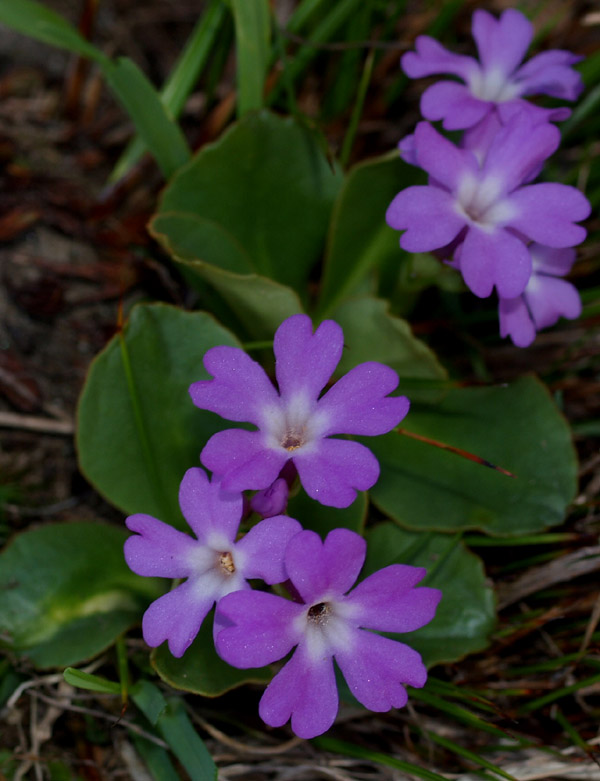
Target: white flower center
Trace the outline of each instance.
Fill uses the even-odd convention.
[[[188,555],[188,560],[191,571],[190,577],[201,580],[204,584],[212,583],[214,588],[220,590],[227,588],[235,581],[243,580],[242,570],[244,569],[245,557],[241,551],[235,549],[235,544],[228,540],[226,536],[221,533],[212,531],[208,536],[205,544],[198,544]]]
[[[474,69],[469,77],[468,86],[473,96],[484,101],[491,101],[497,103],[507,102],[517,97],[520,93],[520,87],[515,83],[510,81],[502,69],[496,67],[486,71],[479,69]]]
[[[353,643],[353,626],[348,620],[355,614],[355,608],[341,601],[329,597],[325,597],[311,605],[297,618],[298,628],[304,636],[308,655],[315,660],[334,654],[339,649],[349,650]]]
[[[271,448],[284,450],[291,456],[301,449],[305,451],[311,447],[325,428],[326,420],[325,416],[316,410],[316,404],[308,399],[303,393],[283,402],[279,406],[262,409],[264,422],[261,428],[266,438],[266,445]]]
[[[471,172],[467,172],[460,180],[454,203],[455,210],[470,224],[475,225],[485,232],[492,232],[498,224],[507,223],[515,214],[513,207],[503,198],[503,182],[497,177],[489,174],[481,178],[476,176]]]

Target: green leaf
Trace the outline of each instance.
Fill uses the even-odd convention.
[[[235,124],[216,142],[202,148],[189,164],[179,171],[165,191],[159,209],[159,215],[178,213],[198,218],[197,222],[171,223],[152,230],[165,234],[167,247],[189,259],[195,259],[243,274],[251,272],[267,277],[295,289],[304,295],[309,272],[321,255],[333,200],[341,181],[340,175],[331,169],[314,134],[290,118],[283,119],[266,111],[249,114]],[[224,260],[228,248],[235,256],[229,261]]]
[[[218,225],[195,215],[180,213],[166,213],[157,215],[151,225],[151,233],[184,268],[184,274],[189,284],[203,294],[206,282],[219,294],[248,334],[255,339],[272,339],[274,332],[283,320],[292,315],[302,311],[302,305],[298,296],[293,290],[266,277],[247,272],[251,269],[250,259],[238,243]],[[199,255],[212,258],[208,264],[202,260],[188,260]]]
[[[198,463],[199,453],[210,436],[228,424],[212,413],[196,408],[189,397],[188,388],[193,381],[210,378],[201,362],[207,349],[217,345],[240,346],[234,337],[207,314],[186,312],[167,305],[136,305],[122,333],[113,338],[92,364],[79,403],[77,441],[81,469],[90,481],[107,499],[126,513],[144,512],[181,527],[183,522],[178,505],[178,488],[185,471]]]
[[[395,433],[364,441],[378,458],[381,468],[380,479],[371,491],[371,499],[383,512],[401,525],[412,529],[450,531],[476,528],[494,535],[518,535],[539,532],[562,521],[567,507],[575,496],[577,463],[568,425],[551,399],[545,386],[533,377],[525,377],[509,386],[481,388],[458,388],[449,391],[442,402],[436,405],[414,404],[401,426],[407,430],[468,451],[513,473],[513,478],[438,448]]]
[[[310,498],[302,488],[296,495],[291,497],[287,507],[286,514],[300,521],[303,527],[317,532],[323,539],[333,529],[341,527],[348,528],[360,534],[363,530],[366,518],[368,501],[366,492],[359,492],[357,498],[349,507],[341,509],[326,506]]]
[[[237,70],[238,104],[238,112],[241,117],[250,110],[262,108],[263,103],[264,82],[270,53],[270,17],[268,0],[230,0],[235,23]]]
[[[128,569],[123,558],[123,545],[127,535],[125,530],[101,523],[76,522],[45,525],[17,535],[0,555],[0,621],[9,645],[18,655],[27,655],[36,666],[43,667],[72,665],[96,655],[113,643],[116,637],[138,621],[150,601],[160,595],[161,587],[158,581],[148,578],[139,578]]]
[[[372,268],[389,260],[400,263],[402,253],[399,247],[398,232],[390,228],[385,221],[386,210],[394,197],[399,191],[417,181],[420,172],[403,161],[394,151],[382,157],[359,164],[351,170],[345,180],[335,204],[330,228],[318,311],[321,317],[328,316],[343,299],[354,291],[361,280]]]
[[[192,781],[208,781],[217,777],[217,768],[204,743],[198,735],[186,713],[184,704],[179,698],[173,697],[165,700],[158,688],[147,680],[141,680],[130,691],[135,703],[158,731],[186,770]]]
[[[67,667],[63,673],[64,678],[66,682],[75,687],[82,688],[88,690],[111,694],[121,694],[121,687],[120,683],[111,681],[100,676],[93,675],[71,667]]]
[[[436,533],[419,533],[402,530],[392,523],[382,523],[367,532],[368,551],[363,575],[369,575],[376,570],[395,563],[426,567],[428,574],[420,584],[440,589],[443,595],[434,619],[426,626],[414,632],[389,636],[406,643],[422,654],[425,665],[430,666],[442,662],[454,662],[467,654],[485,648],[495,624],[495,602],[493,590],[487,585],[481,560],[460,542],[450,536]]]
[[[190,159],[189,148],[180,128],[167,113],[158,93],[143,73],[133,61],[127,58],[119,58],[116,63],[109,62],[102,68],[107,82],[130,116],[135,125],[137,131],[149,150],[155,158],[164,176],[167,180]]]
[[[205,619],[198,635],[182,658],[173,657],[165,643],[152,652],[151,661],[156,671],[163,680],[174,688],[208,697],[217,697],[232,689],[249,682],[268,683],[272,677],[272,671],[268,668],[243,670],[232,667],[222,660],[215,651],[212,630],[212,612],[210,618]]]
[[[344,374],[356,365],[368,361],[378,361],[391,367],[399,374],[400,380],[399,390],[404,393],[403,381],[414,379],[439,380],[447,380],[447,373],[428,346],[413,335],[408,322],[389,313],[387,301],[368,297],[347,300],[334,311],[333,318],[342,326],[344,333],[344,351],[335,373],[336,377]],[[430,398],[432,393],[421,391],[418,398]],[[412,400],[417,400],[417,391],[413,389],[409,394]]]
[[[60,15],[40,3],[29,0],[0,0],[0,22],[22,34],[48,44],[65,49],[103,64],[110,62],[100,51],[79,34],[76,28]]]

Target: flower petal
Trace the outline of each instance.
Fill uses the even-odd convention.
[[[308,739],[318,736],[328,730],[334,722],[338,709],[338,696],[332,657],[312,661],[300,646],[284,667],[273,679],[263,694],[259,706],[259,713],[264,722],[273,727],[283,726],[291,718],[291,726],[294,733],[301,738]]]
[[[229,429],[217,433],[208,441],[201,453],[201,462],[221,479],[223,489],[229,491],[257,490],[266,488],[274,482],[288,457],[287,453],[265,448],[261,432],[251,432],[239,429]]]
[[[479,297],[486,297],[490,295],[495,284],[501,297],[512,298],[522,293],[531,275],[531,257],[524,243],[507,231],[500,228],[490,234],[475,228],[471,228],[466,235],[460,254],[460,268],[467,286]]]
[[[574,101],[579,97],[584,87],[581,75],[571,67],[583,58],[567,51],[557,50],[548,50],[533,57],[516,72],[515,77],[522,86],[522,94],[546,94],[557,98]]]
[[[427,186],[411,186],[398,193],[388,208],[386,215],[386,223],[394,229],[407,231],[400,237],[400,245],[409,252],[423,252],[442,247],[450,243],[465,225],[465,220],[454,209],[454,200],[450,193],[437,187]]]
[[[534,273],[540,273],[558,276],[563,276],[569,273],[576,259],[576,251],[572,248],[552,248],[537,243],[533,243],[528,247],[532,258]]]
[[[500,334],[503,338],[509,335],[513,343],[518,347],[527,347],[535,340],[536,330],[524,300],[523,295],[510,299],[500,299],[498,308],[499,316]]]
[[[229,420],[251,422],[258,426],[262,418],[261,411],[264,406],[271,406],[279,403],[277,392],[260,364],[254,361],[241,349],[228,346],[220,346],[209,349],[204,357],[204,365],[214,379],[195,382],[188,389],[194,404],[200,408],[209,410]]]
[[[457,189],[465,175],[470,173],[476,175],[478,171],[478,167],[475,156],[468,150],[461,149],[440,134],[427,122],[420,122],[415,129],[414,142],[418,164],[422,168],[442,186],[451,191]]]
[[[536,276],[525,292],[525,299],[537,331],[555,324],[561,316],[570,319],[575,319],[581,315],[582,305],[577,289],[567,281],[551,276],[546,276],[541,274]]]
[[[284,582],[288,577],[284,564],[284,555],[289,541],[302,530],[301,524],[294,519],[283,515],[279,515],[263,520],[253,527],[236,545],[236,551],[243,553],[244,561],[242,569],[244,577],[250,579],[258,577],[270,585]]]
[[[452,130],[469,128],[481,121],[492,111],[494,104],[474,96],[465,85],[448,81],[442,81],[434,84],[426,89],[421,98],[420,107],[421,113],[425,119],[432,121],[443,120],[443,127],[447,130]]]
[[[141,576],[176,578],[187,577],[190,573],[189,555],[198,547],[198,542],[167,524],[150,516],[143,514],[136,514],[126,518],[126,524],[129,529],[137,534],[127,539],[124,546],[124,553],[127,564],[132,571]]]
[[[479,9],[473,13],[472,28],[472,33],[476,43],[481,63],[486,71],[497,69],[507,76],[511,74],[523,60],[533,36],[533,24],[521,13],[513,9],[506,9],[498,19],[486,11]]]
[[[274,338],[274,351],[276,358],[276,375],[282,399],[286,399],[303,392],[312,400],[316,399],[335,369],[341,357],[343,348],[343,333],[341,327],[333,320],[326,320],[321,323],[314,333],[311,319],[307,315],[299,314],[287,318],[278,328]]]
[[[310,530],[303,530],[290,541],[285,552],[285,566],[289,579],[304,602],[309,605],[322,598],[329,588],[329,563],[324,551],[323,542],[317,533]]]
[[[306,609],[305,605],[298,604],[266,592],[249,590],[235,592],[224,597],[217,604],[215,622],[224,627],[217,634],[215,642],[217,652],[228,664],[243,669],[265,666],[284,657],[302,637],[301,629],[297,628],[295,620]]]
[[[560,133],[556,127],[548,123],[535,124],[521,115],[515,115],[508,124],[500,128],[492,140],[485,158],[484,166],[485,178],[493,177],[502,183],[502,193],[511,192],[530,179],[532,171],[538,171],[541,164],[557,149],[560,142]]]
[[[185,474],[180,486],[179,495],[179,502],[184,517],[199,539],[204,542],[211,531],[215,530],[223,534],[230,541],[234,540],[238,529],[243,510],[243,496],[239,493],[225,492],[217,480],[210,482],[205,472],[200,468],[190,468]]]
[[[415,52],[408,52],[401,57],[401,66],[408,77],[415,78],[437,74],[453,74],[467,81],[473,70],[479,70],[479,66],[475,58],[455,54],[444,47],[435,39],[429,36],[418,36],[415,42]]]
[[[419,688],[426,684],[427,672],[419,654],[407,645],[363,630],[356,630],[353,636],[352,649],[335,652],[335,658],[353,695],[366,707],[377,712],[384,712],[393,707],[399,708],[406,704],[407,694],[403,684]]]
[[[426,587],[414,588],[415,584],[422,580],[426,573],[424,568],[395,564],[384,568],[367,577],[345,598],[344,602],[354,605],[356,612],[352,614],[353,621],[366,628],[379,631],[400,632],[411,632],[429,623],[433,618],[442,594],[439,590]]]
[[[355,499],[357,490],[367,490],[373,486],[379,477],[379,464],[370,450],[357,442],[347,440],[323,439],[318,445],[316,452],[298,454],[294,461],[302,484],[307,494],[322,504],[341,508],[349,506]]]
[[[553,247],[569,247],[580,243],[585,239],[586,229],[574,223],[588,217],[591,210],[589,202],[581,192],[573,187],[557,183],[542,183],[523,187],[511,194],[507,200],[515,208],[516,214],[508,224],[512,227],[538,243]]]
[[[366,540],[358,534],[348,529],[339,528],[331,531],[327,536],[324,543],[324,555],[327,562],[327,570],[329,581],[329,589],[334,593],[343,594],[351,588],[356,581],[364,563],[366,555]]]
[[[514,99],[503,103],[497,104],[496,110],[503,124],[506,124],[516,113],[520,113],[524,117],[536,124],[547,122],[554,122],[563,121],[569,118],[572,112],[569,108],[565,107],[545,108],[534,104],[526,100],[519,98]]]
[[[194,640],[204,619],[215,601],[212,593],[202,593],[195,581],[189,580],[167,593],[151,604],[144,614],[142,624],[144,640],[150,647],[156,647],[168,640],[169,649],[174,657],[181,657]]]
[[[398,375],[393,369],[378,362],[365,362],[353,368],[336,383],[318,402],[318,411],[326,415],[328,423],[323,435],[340,434],[368,435],[373,436],[387,433],[397,425],[407,414],[410,404],[406,397],[385,398],[398,386]]]

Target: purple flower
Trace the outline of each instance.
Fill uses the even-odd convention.
[[[514,116],[498,132],[475,152],[470,149],[459,149],[425,122],[419,123],[413,138],[406,145],[408,155],[431,176],[429,185],[409,187],[398,194],[387,209],[386,220],[392,228],[407,231],[400,237],[400,245],[407,251],[424,252],[452,245],[458,248],[461,270],[466,284],[479,298],[490,295],[495,285],[501,298],[514,298],[522,294],[531,276],[532,264],[526,241],[530,240],[555,248],[564,248],[580,243],[585,238],[586,230],[574,223],[587,217],[591,207],[582,193],[573,187],[556,183],[526,184],[544,161],[558,146],[560,135],[554,125],[533,123],[520,116]]]
[[[324,732],[333,724],[338,710],[338,697],[333,664],[335,660],[356,699],[369,709],[380,712],[404,705],[408,699],[404,684],[422,688],[428,675],[419,654],[408,646],[372,632],[412,632],[431,621],[441,596],[441,591],[427,587],[413,588],[426,574],[426,569],[395,564],[373,573],[351,591],[365,560],[366,542],[361,536],[347,529],[340,528],[330,532],[324,543],[313,531],[302,531],[290,541],[285,554],[286,570],[300,601],[292,601],[264,592],[240,592],[229,595],[218,604],[216,620],[222,628],[216,635],[215,643],[219,655],[231,665],[241,668],[261,667],[283,658],[295,647],[294,654],[272,680],[260,701],[259,714],[269,726],[283,726],[290,718],[293,731],[302,738],[311,738]]]
[[[187,471],[180,486],[179,501],[183,515],[196,535],[195,539],[148,515],[138,514],[128,517],[126,522],[129,529],[138,533],[126,540],[124,549],[127,565],[138,575],[188,579],[151,604],[143,616],[143,636],[149,646],[155,647],[167,640],[172,654],[180,658],[195,638],[204,619],[214,603],[230,592],[250,588],[245,580],[259,577],[269,584],[284,582],[287,577],[283,565],[283,555],[288,541],[302,529],[296,520],[283,516],[261,521],[239,541],[235,541],[243,509],[242,494],[224,492],[217,481],[210,482],[202,468],[192,468]]]
[[[490,112],[496,109],[502,118],[504,107],[518,105],[522,111],[551,121],[565,119],[570,113],[568,109],[544,110],[521,99],[524,95],[543,94],[574,101],[583,89],[581,77],[571,66],[583,59],[567,51],[551,50],[536,55],[524,65],[520,66],[533,36],[533,26],[518,10],[507,9],[498,20],[484,10],[475,10],[473,17],[472,30],[478,50],[480,62],[471,57],[452,53],[431,37],[419,36],[416,41],[416,52],[407,52],[401,59],[402,68],[409,77],[415,78],[437,74],[450,74],[462,80],[464,84],[451,81],[441,81],[428,88],[421,98],[421,113],[428,121],[442,120],[447,130],[468,128],[478,123]]]
[[[214,379],[191,384],[190,393],[195,406],[213,411],[225,418],[253,423],[259,431],[234,429],[218,432],[208,441],[201,454],[202,463],[220,477],[224,490],[265,489],[275,481],[284,465],[291,459],[307,494],[326,506],[347,507],[355,499],[356,491],[369,489],[378,479],[379,465],[372,453],[359,442],[330,438],[334,434],[375,435],[387,433],[399,423],[409,410],[407,397],[386,397],[398,385],[398,376],[391,368],[376,362],[367,362],[353,368],[320,398],[320,393],[340,360],[343,347],[343,331],[337,323],[326,319],[313,334],[310,318],[305,315],[294,315],[281,324],[273,338],[279,394],[260,365],[238,348],[223,346],[211,348],[204,357],[204,365]]]
[[[502,337],[509,336],[517,347],[528,347],[534,340],[537,331],[552,325],[562,316],[572,320],[580,316],[582,307],[578,293],[574,286],[560,278],[568,273],[575,260],[575,251],[571,249],[554,249],[533,243],[529,248],[533,263],[533,274],[523,294],[513,299],[500,299],[499,306],[500,332]]]

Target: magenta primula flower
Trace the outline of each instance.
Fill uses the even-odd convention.
[[[210,482],[201,468],[191,468],[186,472],[180,487],[179,500],[182,513],[195,534],[197,540],[148,515],[135,513],[125,521],[129,529],[137,533],[125,542],[124,552],[127,565],[138,575],[171,578],[186,578],[186,581],[151,604],[143,616],[143,636],[149,646],[155,647],[167,640],[172,654],[180,658],[195,638],[205,617],[213,605],[230,592],[250,588],[246,579],[260,578],[269,584],[282,583],[287,577],[283,565],[283,556],[288,541],[302,529],[298,522],[283,515],[261,521],[236,543],[236,537],[243,509],[243,496],[239,493],[224,492],[217,481]]]
[[[521,65],[533,36],[533,25],[516,9],[508,9],[497,19],[485,10],[476,10],[473,15],[472,30],[479,54],[479,62],[471,57],[452,53],[430,36],[419,36],[416,40],[416,52],[407,52],[401,59],[402,68],[409,77],[415,78],[437,74],[450,74],[462,80],[464,84],[452,81],[441,81],[429,87],[421,97],[421,113],[428,121],[442,120],[447,130],[469,128],[480,121],[495,108],[504,121],[503,113],[506,107],[518,106],[523,113],[553,121],[569,117],[570,111],[564,108],[545,110],[522,99],[524,95],[543,94],[567,100],[576,100],[583,88],[581,76],[571,67],[583,58],[566,51],[551,50],[540,53]]]
[[[373,573],[351,590],[365,561],[366,543],[361,536],[347,529],[337,529],[329,533],[324,543],[313,531],[302,531],[291,540],[285,553],[285,567],[300,601],[292,601],[265,592],[249,591],[230,594],[219,602],[215,619],[223,629],[216,633],[215,644],[219,655],[231,665],[241,668],[261,667],[281,659],[295,647],[293,655],[273,679],[261,698],[259,710],[262,719],[271,726],[280,727],[290,719],[293,731],[302,738],[312,738],[332,727],[338,708],[338,695],[335,678],[334,659],[357,700],[371,710],[381,712],[405,705],[408,697],[404,685],[422,687],[428,677],[419,653],[402,643],[382,636],[374,632],[410,632],[432,621],[442,593],[436,589],[414,586],[427,574],[423,568],[395,564]]]
[[[509,336],[517,347],[528,347],[534,340],[537,331],[555,324],[561,316],[570,319],[574,319],[580,316],[582,309],[581,301],[578,292],[573,285],[561,278],[569,272],[575,260],[575,251],[571,249],[554,249],[533,243],[529,248],[533,263],[533,272],[530,280],[521,296],[511,299],[500,299],[499,306],[500,332],[502,337]]]
[[[338,324],[330,320],[323,321],[313,335],[310,317],[300,314],[289,318],[280,325],[274,337],[275,369],[279,392],[274,387],[262,367],[240,349],[227,346],[213,347],[204,356],[204,365],[214,379],[191,384],[190,393],[195,406],[215,412],[228,420],[252,422],[258,431],[231,429],[219,432],[208,441],[201,454],[202,463],[220,477],[224,490],[266,489],[275,481],[287,461],[292,460],[306,493],[326,506],[347,507],[356,498],[356,491],[369,489],[378,479],[379,465],[372,453],[359,442],[330,438],[336,434],[377,435],[389,432],[404,418],[410,405],[406,397],[387,397],[399,384],[395,370],[376,362],[367,362],[354,367],[320,398],[320,394],[341,358],[344,334]]]
[[[425,169],[430,176],[430,185],[408,187],[396,196],[387,210],[386,219],[391,228],[407,231],[400,237],[400,244],[406,251],[423,252],[451,246],[468,287],[479,297],[489,296],[495,287],[502,298],[514,298],[522,294],[531,276],[532,264],[527,244],[529,240],[556,248],[570,247],[583,241],[587,231],[576,223],[590,214],[590,204],[577,188],[557,183],[527,184],[542,163],[558,146],[560,135],[555,126],[545,123],[535,124],[516,114],[476,151],[458,148],[434,130],[428,122],[419,123],[414,134],[405,144],[406,153],[412,162]]]

